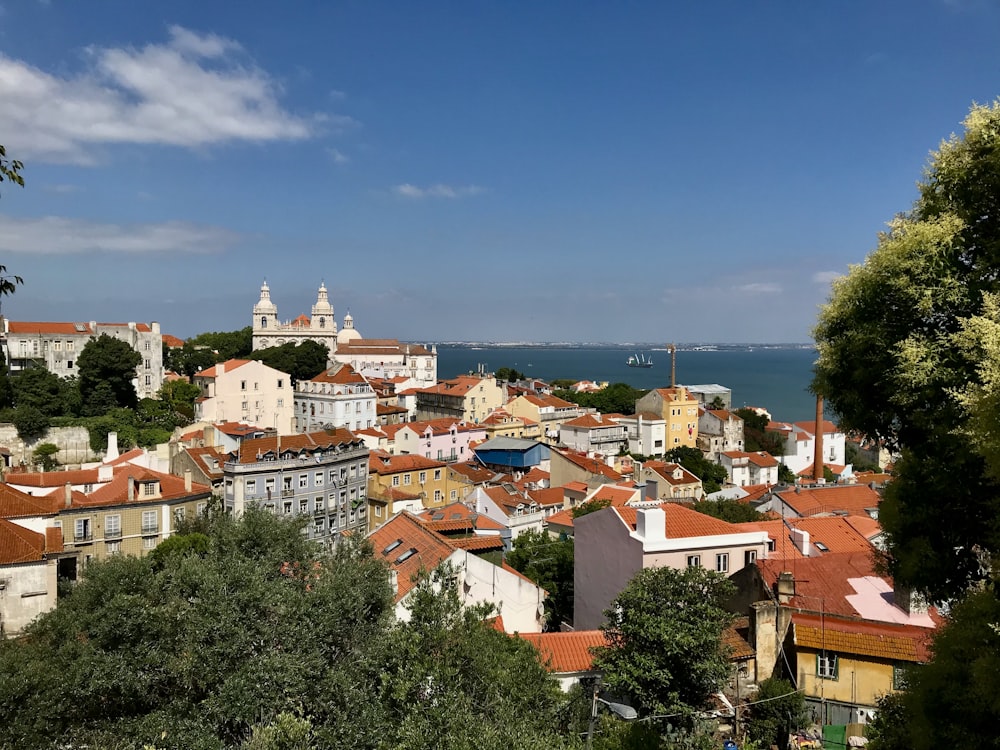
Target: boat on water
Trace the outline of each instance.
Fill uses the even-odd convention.
[[[626,365],[630,367],[641,368],[650,368],[653,366],[653,362],[651,358],[647,358],[644,354],[640,353],[638,354],[630,355],[626,361]]]

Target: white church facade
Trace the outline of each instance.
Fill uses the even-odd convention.
[[[254,350],[311,340],[323,344],[330,351],[330,365],[337,363],[348,364],[366,378],[386,379],[400,377],[416,379],[418,387],[429,387],[437,383],[437,347],[402,343],[394,339],[364,339],[356,328],[350,312],[344,317],[343,326],[339,331],[325,284],[320,284],[316,302],[312,307],[311,316],[301,315],[292,321],[280,322],[276,304],[271,300],[269,287],[265,281],[260,289],[260,298],[253,308],[252,338]]]

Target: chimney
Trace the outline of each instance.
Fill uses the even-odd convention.
[[[666,540],[665,525],[666,520],[665,515],[665,511],[661,508],[637,509],[636,532],[645,542],[661,542]]]
[[[910,588],[900,585],[894,585],[894,603],[898,607],[908,616],[913,616],[926,615],[927,611],[927,603],[921,595]]]
[[[216,370],[217,374],[221,374],[225,373],[225,362],[220,362],[215,365]]]
[[[192,490],[192,473],[190,469],[186,469],[184,472],[184,486],[185,492],[190,493]]]
[[[120,456],[118,447],[117,434],[116,432],[109,432],[107,438],[107,447],[105,461],[111,461],[116,459]]]
[[[127,501],[131,503],[134,501],[135,497],[134,477],[129,474],[127,484]]]
[[[67,508],[71,507],[72,501],[72,486],[70,482],[66,482],[64,489],[64,501]]]
[[[807,531],[795,528],[791,532],[791,538],[794,545],[799,549],[803,556],[809,557],[811,553],[810,535]]]
[[[676,346],[672,343],[668,345],[670,353],[671,359],[671,388],[676,387]]]
[[[645,500],[654,502],[658,500],[658,480],[650,479],[645,481]]]
[[[102,483],[110,482],[113,478],[113,467],[105,464],[98,467],[98,482],[104,484]]]
[[[780,573],[776,584],[778,600],[780,604],[788,604],[791,598],[795,596],[795,581],[792,572],[786,571]]]
[[[814,448],[813,477],[818,483],[824,478],[823,445],[823,397],[817,394],[816,401]]]

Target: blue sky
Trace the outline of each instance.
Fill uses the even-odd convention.
[[[14,320],[159,320],[164,331],[181,336],[246,326],[265,277],[283,319],[307,312],[324,280],[340,321],[349,310],[363,335],[409,340],[664,341],[805,342],[831,278],[864,259],[887,220],[910,206],[930,150],[959,127],[972,101],[991,102],[1000,95],[1000,3],[995,0],[907,0],[753,3],[573,2],[183,2],[0,0],[0,143],[25,163],[26,188],[0,185],[0,262],[26,281],[1,311]]]

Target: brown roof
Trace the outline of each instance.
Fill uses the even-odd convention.
[[[98,468],[65,471],[29,472],[8,475],[7,481],[17,485],[44,488],[61,487],[67,483],[74,484],[97,484],[99,479],[99,472]]]
[[[598,474],[616,481],[622,479],[622,474],[614,470],[598,459],[588,457],[588,456],[567,451],[552,451],[562,456],[577,466],[593,474]]]
[[[723,632],[722,641],[729,650],[729,660],[734,661],[740,661],[755,657],[756,652],[749,641],[749,617],[739,617]]]
[[[454,551],[454,547],[440,536],[426,528],[416,517],[406,511],[398,514],[368,535],[376,558],[384,560],[396,573],[397,589],[396,602],[400,600],[415,586],[420,574],[432,571]]]
[[[340,363],[312,378],[309,382],[342,384],[363,383],[367,383],[366,379],[349,364]]]
[[[181,348],[185,343],[183,339],[170,334],[162,334],[162,343],[169,348]]]
[[[46,551],[46,536],[41,533],[31,531],[8,520],[0,519],[0,565],[11,565],[42,561]]]
[[[191,491],[185,489],[185,482],[183,478],[132,465],[115,467],[113,480],[102,485],[90,493],[74,493],[72,507],[86,507],[122,504],[128,502],[128,484],[133,483],[133,496],[136,502],[161,502],[210,493],[211,487],[193,481]],[[154,481],[159,482],[160,494],[157,498],[145,497],[137,485]],[[54,496],[60,496],[57,491]]]
[[[682,485],[699,484],[702,480],[679,464],[654,460],[643,463],[643,468],[648,468],[671,485],[681,486]],[[675,477],[675,473],[680,473],[680,478]]]
[[[789,527],[800,529],[809,533],[810,541],[810,557],[815,557],[825,554],[848,553],[871,553],[872,549],[871,544],[865,536],[857,531],[846,517],[813,517],[740,523],[739,527],[746,530],[765,531],[775,543],[775,550],[767,554],[769,559],[794,558],[803,559],[802,551],[792,543]],[[819,549],[816,544],[822,544],[827,550]]]
[[[408,471],[433,469],[447,467],[446,463],[415,454],[395,455],[372,452],[369,459],[370,472],[382,475]]]
[[[738,526],[699,512],[677,503],[665,503],[657,506],[665,511],[665,522],[666,538],[671,539],[720,535],[738,533],[745,531]],[[613,511],[628,525],[630,529],[635,530],[638,508],[630,506],[613,507]]]
[[[412,356],[426,356],[432,353],[420,344],[412,344],[402,343],[395,339],[355,339],[344,342],[337,342],[337,354],[341,357],[352,354],[362,355],[383,354],[408,354]]]
[[[833,513],[839,511],[843,511],[850,515],[869,515],[868,509],[877,508],[881,499],[879,494],[866,485],[826,485],[808,489],[788,490],[775,493],[784,503],[801,516],[808,516]]]
[[[0,484],[0,518],[13,518],[55,515],[61,506],[57,498],[50,496],[33,496],[4,484]]]
[[[277,455],[279,448],[282,455],[289,453],[312,453],[318,450],[329,450],[341,445],[363,445],[362,441],[351,432],[342,428],[336,428],[308,433],[245,439],[239,449],[230,453],[229,460],[244,464],[257,462],[264,456]]]
[[[10,334],[35,335],[57,334],[64,335],[91,335],[93,331],[88,323],[58,322],[32,322],[8,321],[8,329]],[[81,327],[82,331],[76,328]]]
[[[504,543],[500,535],[495,534],[493,535],[479,535],[470,537],[454,538],[449,538],[449,542],[456,548],[463,549],[474,553],[495,550],[500,550],[504,548]]]
[[[930,657],[930,644],[934,629],[906,625],[857,620],[815,614],[795,613],[792,617],[795,644],[800,647],[817,650],[827,650],[845,654],[867,656],[891,661],[926,662]]]
[[[593,669],[593,649],[607,645],[607,641],[602,630],[585,630],[583,631],[536,633],[519,633],[520,637],[529,642],[538,650],[540,658],[548,671],[557,674],[587,672]]]

